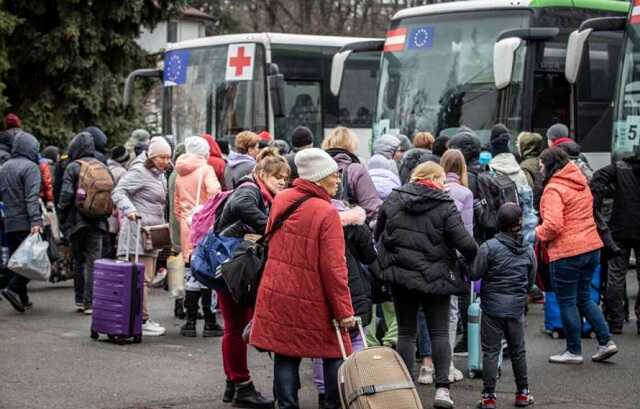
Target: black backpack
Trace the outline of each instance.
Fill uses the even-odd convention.
[[[481,241],[485,241],[493,237],[498,231],[497,215],[500,208],[503,204],[511,202],[519,205],[519,200],[517,187],[514,181],[506,175],[493,171],[487,171],[478,174],[477,183],[478,196],[474,201],[474,223],[478,228],[480,235]]]

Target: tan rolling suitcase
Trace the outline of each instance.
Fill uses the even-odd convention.
[[[366,348],[347,357],[337,320],[334,324],[344,360],[339,369],[338,378],[338,385],[342,409],[423,409],[422,405],[411,376],[399,354],[391,348],[385,347],[377,347],[367,348],[365,334],[360,320],[358,320],[358,328]]]

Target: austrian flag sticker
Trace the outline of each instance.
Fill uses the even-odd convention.
[[[398,29],[391,30],[387,32],[387,36],[384,45],[383,52],[396,52],[404,50],[407,36],[407,28],[396,28]]]
[[[635,0],[630,14],[629,23],[632,24],[639,24],[640,22],[640,0]]]

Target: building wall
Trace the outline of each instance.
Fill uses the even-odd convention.
[[[136,42],[148,53],[153,54],[157,53],[166,48],[167,40],[167,29],[172,25],[165,22],[160,22],[153,31],[143,30]],[[199,22],[192,20],[179,20],[177,26],[177,42],[203,37],[205,36],[205,27],[204,23]]]

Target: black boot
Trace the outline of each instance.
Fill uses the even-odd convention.
[[[243,384],[236,384],[236,394],[232,406],[237,408],[268,409],[273,408],[273,400],[267,399],[258,392],[252,382],[248,382]]]
[[[186,314],[184,308],[184,301],[181,299],[175,299],[174,308],[174,314],[175,318],[181,319],[181,320],[186,318]]]
[[[235,383],[229,380],[226,380],[226,384],[223,396],[223,402],[228,403],[232,402],[235,394],[236,388]]]
[[[187,320],[183,326],[181,327],[180,332],[181,335],[187,337],[195,337],[197,336],[196,329],[196,321],[191,319],[187,318]]]
[[[205,321],[203,331],[203,337],[221,337],[223,334],[223,329],[217,322],[214,314],[210,312],[205,315]]]

